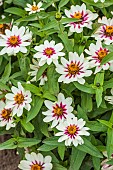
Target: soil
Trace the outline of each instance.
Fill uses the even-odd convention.
[[[0,170],[20,170],[18,168],[19,160],[19,156],[17,155],[15,150],[2,150],[4,151],[0,151]],[[9,140],[9,135],[4,135],[6,136],[0,136],[0,143],[1,143],[7,140],[8,138]]]

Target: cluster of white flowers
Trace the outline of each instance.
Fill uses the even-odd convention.
[[[13,118],[16,114],[19,118],[23,113],[23,109],[25,109],[29,111],[31,107],[30,102],[31,104],[32,98],[31,100],[31,95],[30,91],[25,90],[22,86],[20,82],[18,82],[18,88],[14,86],[13,85],[11,89],[12,93],[7,93],[5,96],[5,98],[3,102],[1,99],[0,104],[0,126],[5,126],[6,124],[6,130],[9,130],[10,128],[15,126],[16,125]]]

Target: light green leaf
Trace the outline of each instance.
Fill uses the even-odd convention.
[[[58,152],[61,159],[62,161],[64,159],[65,151],[66,147],[65,149],[65,145],[63,146],[58,146]]]
[[[21,120],[21,124],[25,130],[31,133],[33,132],[34,128],[34,126],[29,122],[26,123],[26,118],[25,118]]]
[[[23,148],[24,146],[24,148],[34,146],[32,145],[36,145],[41,142],[39,141],[41,140],[39,140],[35,138],[24,138],[20,137],[16,139],[18,139],[18,146],[19,148]]]
[[[95,170],[100,170],[100,158],[94,157],[92,157],[93,163]]]
[[[13,14],[20,16],[24,17],[23,16],[25,15],[26,11],[20,8],[15,7],[11,7],[4,10],[4,11],[8,13]]]
[[[50,151],[58,147],[57,145],[48,145],[44,144],[37,149],[40,151],[44,151],[45,152]]]
[[[93,94],[95,94],[95,89],[94,89],[88,84],[83,84],[85,85],[80,84],[77,82],[73,82],[73,83],[76,87],[77,88],[82,91],[86,93]]]

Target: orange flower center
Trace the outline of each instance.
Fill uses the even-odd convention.
[[[42,166],[37,164],[31,166],[31,170],[42,170]]]
[[[18,37],[16,36],[11,36],[9,39],[9,41],[11,45],[15,45],[18,44]]]
[[[0,29],[3,28],[4,24],[0,24]]]
[[[100,61],[107,55],[107,51],[103,50],[100,50],[98,53],[98,58]]]
[[[77,75],[76,74],[79,70],[79,68],[77,64],[75,63],[71,63],[68,67],[68,72],[73,75]]]
[[[33,4],[32,9],[32,11],[37,11],[38,10],[38,6],[34,6]]]
[[[63,116],[63,109],[61,107],[57,106],[54,108],[54,111],[55,115],[61,116],[62,114]]]
[[[67,129],[69,134],[72,135],[76,133],[77,129],[77,127],[75,125],[71,125],[67,127],[69,128]]]
[[[45,53],[48,55],[52,55],[53,51],[52,49],[48,48],[46,50],[45,48]]]
[[[22,104],[24,100],[24,98],[23,94],[16,94],[14,98],[14,99],[17,105],[18,104]]]
[[[76,13],[72,16],[76,19],[81,19],[82,18],[82,14],[79,12],[74,12]]]
[[[106,35],[109,36],[113,36],[113,26],[106,26]]]
[[[2,110],[2,115],[1,113],[2,118],[8,120],[9,119],[11,114],[11,110],[9,109],[6,109]]]
[[[8,29],[10,29],[9,25],[5,24],[0,24],[0,32],[1,34],[5,34],[5,30]]]

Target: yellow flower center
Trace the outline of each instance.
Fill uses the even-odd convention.
[[[82,14],[79,12],[74,12],[76,13],[72,16],[76,19],[81,19],[82,18]]]
[[[18,104],[22,104],[24,100],[24,98],[23,94],[16,94],[14,98],[14,99],[17,105]]]
[[[9,119],[11,114],[11,110],[9,109],[6,109],[2,110],[2,115],[1,113],[2,118],[8,120]]]
[[[52,49],[48,48],[46,50],[45,48],[45,53],[48,55],[52,55],[53,51]]]
[[[0,29],[3,28],[4,24],[0,24]]]
[[[71,125],[67,127],[69,128],[67,129],[69,134],[72,135],[76,133],[77,129],[77,127],[75,125]]]
[[[31,170],[42,170],[42,166],[37,164],[31,166]]]
[[[15,45],[18,44],[18,37],[16,36],[11,36],[9,39],[9,41],[11,45]]]
[[[54,108],[54,111],[55,115],[61,116],[63,113],[63,109],[61,107],[57,106]]]
[[[33,5],[32,7],[32,11],[37,11],[38,10],[38,6]]]
[[[106,35],[109,36],[113,36],[113,26],[106,26]]]
[[[107,51],[104,50],[100,50],[98,53],[98,59],[101,60],[107,55]]]
[[[71,63],[68,67],[68,72],[73,75],[77,75],[76,74],[79,70],[79,68],[77,64],[75,63]]]

